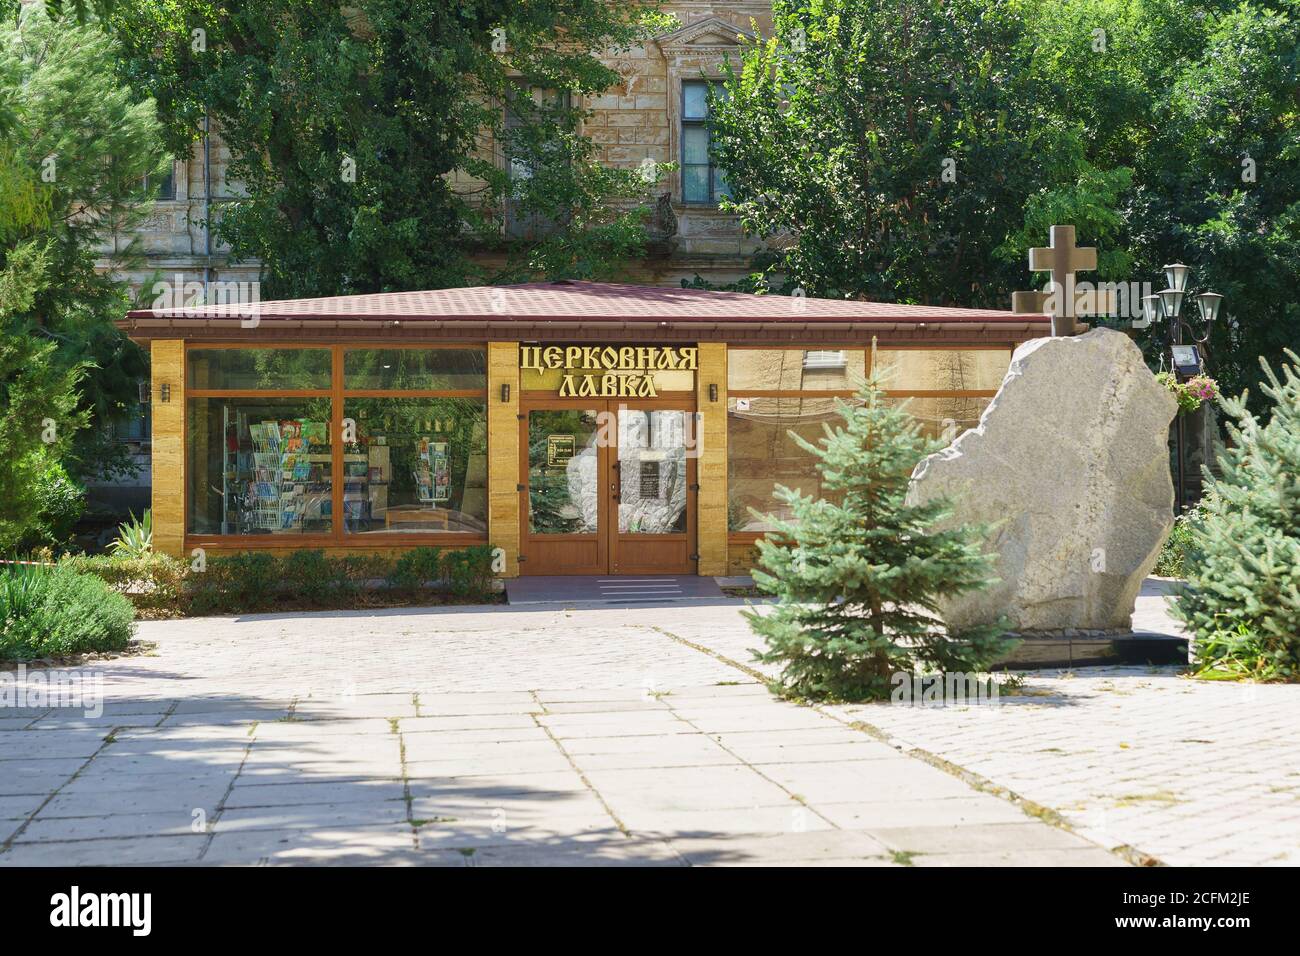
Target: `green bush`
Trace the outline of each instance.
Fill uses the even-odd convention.
[[[1186,550],[1192,543],[1192,522],[1198,513],[1193,509],[1177,518],[1169,535],[1162,546],[1152,573],[1159,576],[1182,578],[1186,576]]]
[[[47,547],[58,550],[67,545],[72,537],[75,525],[82,515],[85,507],[85,490],[70,478],[60,463],[51,461],[39,476],[34,489],[36,501],[36,520],[21,542],[19,550],[25,552]]]
[[[1280,377],[1263,361],[1266,382],[1261,390],[1274,406],[1266,422],[1249,411],[1245,396],[1222,401],[1230,442],[1219,457],[1221,477],[1205,471],[1210,492],[1190,522],[1190,541],[1186,548],[1185,584],[1174,597],[1171,611],[1191,631],[1194,654],[1204,670],[1278,680],[1300,680],[1300,520],[1300,389],[1300,356],[1288,349]]]
[[[261,610],[270,604],[273,595],[285,589],[282,562],[274,554],[267,552],[239,552],[234,554],[208,557],[202,571],[190,573],[187,578],[183,603],[187,612],[200,613],[241,613]]]
[[[0,658],[18,660],[120,650],[127,646],[134,632],[134,610],[127,599],[111,590],[105,582],[92,575],[78,572],[65,563],[53,567],[34,565],[9,565],[0,570]]]
[[[65,557],[61,562],[75,572],[92,575],[103,581],[114,591],[126,597],[138,610],[154,616],[175,614],[181,612],[188,565],[166,554],[149,552],[142,557],[132,558],[117,555],[81,555]]]
[[[275,555],[262,551],[250,551],[209,559],[207,563],[209,574],[216,565],[224,574],[229,600],[239,609],[256,610],[266,604],[273,593],[282,588],[283,578],[279,561]]]
[[[336,568],[322,550],[295,551],[281,561],[284,585],[291,594],[312,605],[325,604],[336,594]]]
[[[244,613],[284,608],[343,609],[383,602],[392,594],[408,599],[423,592],[444,589],[460,599],[485,600],[490,596],[492,548],[478,545],[458,552],[429,547],[416,548],[394,559],[383,555],[328,556],[323,550],[292,551],[281,557],[271,552],[243,552],[208,557],[202,571],[193,571],[189,564],[166,555],[151,553],[140,559],[112,555],[67,557],[62,562],[74,571],[94,575],[150,616],[182,614]],[[388,591],[373,588],[376,583],[387,583]]]
[[[448,552],[443,556],[442,565],[445,580],[449,591],[453,596],[484,598],[489,592],[489,587],[492,577],[492,547],[481,545]]]
[[[437,585],[442,583],[444,574],[442,550],[438,548],[430,547],[420,547],[404,553],[397,558],[388,579],[389,586],[399,591],[415,591],[426,587],[431,583]]]

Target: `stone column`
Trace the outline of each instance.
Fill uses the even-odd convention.
[[[698,574],[714,576],[727,574],[727,503],[728,499],[727,436],[727,351],[725,343],[701,343],[698,348],[697,395],[699,456],[697,462],[697,479],[700,489],[697,495],[697,530]],[[710,401],[709,385],[717,386],[717,401]]]
[[[184,557],[186,480],[185,475],[186,452],[184,440],[185,414],[185,352],[182,340],[154,340],[151,344],[152,481],[151,500],[154,550],[177,557]],[[165,384],[169,389],[169,401],[162,401],[162,388]]]
[[[517,487],[520,481],[519,415],[520,401],[519,342],[488,342],[487,368],[488,372],[488,537],[490,545],[504,550],[506,562],[502,577],[516,577],[519,573],[518,557],[520,545],[520,495]],[[509,385],[509,401],[502,401],[502,385]]]

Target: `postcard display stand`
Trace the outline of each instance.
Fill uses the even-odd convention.
[[[302,419],[249,421],[247,413],[237,411],[232,423],[230,409],[224,410],[223,425],[227,439],[227,466],[223,471],[223,510],[222,533],[263,533],[324,530],[330,516],[330,451],[327,441],[328,423]]]

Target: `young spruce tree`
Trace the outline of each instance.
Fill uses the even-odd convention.
[[[1247,395],[1222,401],[1230,443],[1220,455],[1221,478],[1206,471],[1208,493],[1191,521],[1191,542],[1186,553],[1187,583],[1173,601],[1173,614],[1188,625],[1201,666],[1211,671],[1263,679],[1300,679],[1300,357],[1288,348],[1281,378],[1261,359],[1266,381],[1261,390],[1273,403],[1272,414],[1265,425],[1247,408]]]
[[[936,599],[992,584],[992,558],[984,553],[982,527],[936,528],[951,512],[942,500],[914,506],[906,502],[911,472],[922,457],[943,447],[923,434],[919,422],[886,397],[881,379],[874,376],[862,386],[856,403],[836,402],[844,426],[827,427],[816,445],[790,434],[797,443],[815,457],[827,497],[820,500],[780,486],[775,497],[791,511],[792,519],[766,518],[776,529],[758,542],[760,567],[753,574],[756,586],[779,599],[773,607],[745,612],[752,629],[766,640],[766,650],[755,652],[758,660],[783,666],[774,690],[788,697],[828,700],[855,700],[888,697],[894,673],[980,672],[1011,646],[998,625],[952,634],[938,616]]]

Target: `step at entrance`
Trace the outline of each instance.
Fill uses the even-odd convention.
[[[507,600],[510,605],[556,603],[635,603],[651,601],[677,601],[687,599],[724,598],[723,593],[713,577],[656,575],[642,576],[566,576],[522,577],[506,581]]]

